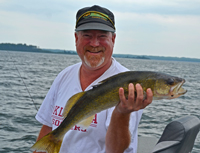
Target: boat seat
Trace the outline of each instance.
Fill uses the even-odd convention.
[[[167,125],[161,136],[161,137],[158,142],[154,148],[152,153],[189,153],[191,152],[194,145],[195,140],[198,133],[200,129],[200,121],[197,117],[193,116],[185,116],[173,121]]]

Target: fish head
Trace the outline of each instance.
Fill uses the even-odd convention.
[[[155,99],[172,99],[177,98],[182,95],[186,93],[188,91],[181,87],[185,83],[185,79],[168,75],[162,74],[157,78],[159,79],[156,79],[154,91],[154,95]]]

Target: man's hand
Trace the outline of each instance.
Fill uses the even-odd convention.
[[[134,111],[139,111],[137,110],[143,109],[151,103],[153,99],[153,94],[150,88],[147,89],[146,94],[146,99],[144,99],[143,90],[141,85],[137,83],[135,89],[134,86],[131,82],[129,85],[128,92],[128,98],[127,100],[124,94],[124,89],[122,88],[119,89],[119,93],[120,103],[116,106],[118,111],[121,113],[126,114],[128,114]],[[135,95],[135,91],[136,89],[137,96]]]
[[[137,111],[144,108],[152,102],[153,98],[153,94],[150,88],[148,88],[146,92],[147,96],[145,100],[143,94],[143,90],[140,84],[136,84],[136,89],[135,89],[133,84],[131,83],[130,82],[128,89],[128,98],[127,100],[124,94],[124,89],[122,88],[119,89],[119,94],[120,100],[119,104],[115,107],[114,111],[113,111],[109,127],[108,128],[106,136],[106,152],[109,153],[122,153],[129,145],[131,141],[131,137],[129,129],[129,124],[130,116],[131,112],[136,111]],[[136,91],[137,95],[136,97],[135,92]]]

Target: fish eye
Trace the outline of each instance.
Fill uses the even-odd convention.
[[[167,84],[172,85],[174,84],[174,80],[171,78],[170,77],[167,81]]]

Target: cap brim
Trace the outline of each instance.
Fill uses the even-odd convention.
[[[100,30],[112,32],[115,32],[115,29],[107,25],[99,23],[87,23],[83,24],[77,27],[75,30],[76,31],[91,30]]]

